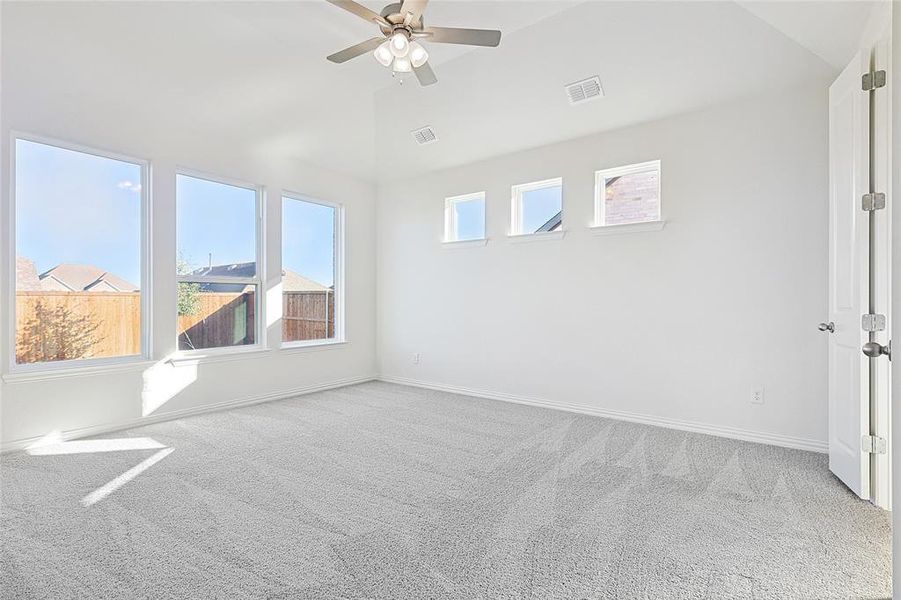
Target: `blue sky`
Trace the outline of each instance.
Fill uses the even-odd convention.
[[[331,286],[334,282],[334,240],[336,209],[332,207],[284,197],[282,216],[283,225],[282,238],[283,255],[282,259],[284,268],[294,271],[326,286]]]
[[[524,192],[522,196],[523,233],[534,233],[552,217],[562,210],[562,186],[556,186]]]
[[[63,262],[91,264],[117,275],[136,285],[140,285],[141,229],[141,169],[138,165],[22,140],[16,140],[16,208],[17,224],[16,247],[17,255],[34,261],[39,274]]]
[[[456,211],[457,240],[465,240],[480,239],[485,237],[485,202],[484,198],[477,199],[454,203],[454,207]]]
[[[140,286],[141,281],[141,169],[139,165],[23,140],[16,140],[16,170],[17,256],[32,259],[39,274],[63,262],[94,265]],[[177,179],[177,241],[179,254],[194,267],[206,266],[211,252],[213,264],[253,261],[255,253],[256,219],[255,191],[180,175]],[[284,266],[328,286],[333,284],[335,208],[287,199],[284,210]]]

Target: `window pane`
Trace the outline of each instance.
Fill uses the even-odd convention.
[[[207,284],[180,282],[178,292],[178,350],[194,350],[223,347],[250,345],[255,344],[256,285],[224,284]]]
[[[655,170],[607,178],[605,182],[605,205],[604,209],[605,225],[612,225],[653,221],[660,220],[659,183],[659,171]]]
[[[522,228],[521,233],[531,233],[560,230],[562,222],[562,185],[526,191],[521,194]]]
[[[177,239],[179,275],[228,276],[253,277],[256,273],[256,226],[257,194],[255,190],[183,175],[177,175],[176,187],[177,201]]]
[[[455,213],[456,234],[455,241],[461,241],[479,239],[485,238],[485,201],[484,197],[480,197],[469,200],[454,201],[453,206]]]
[[[141,165],[18,139],[15,143],[16,263],[16,362],[24,363],[135,355],[141,354],[141,294],[142,170]]]
[[[335,292],[337,211],[335,207],[289,198],[283,198],[282,273],[283,299],[283,342],[330,339],[335,337]]]

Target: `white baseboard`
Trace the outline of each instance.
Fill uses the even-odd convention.
[[[109,433],[125,429],[144,426],[186,417],[273,401],[362,383],[379,379],[376,375],[349,378],[265,394],[167,412],[115,423],[109,423],[64,431],[59,435],[62,441]],[[0,453],[22,450],[40,440],[43,436],[38,436],[0,443]]]
[[[457,386],[421,381],[407,378],[382,375],[378,379],[385,382],[393,383],[475,397],[529,405],[661,427],[789,448],[824,453],[828,451],[827,442],[777,434],[695,422],[571,403],[519,396],[505,393],[471,389]]]

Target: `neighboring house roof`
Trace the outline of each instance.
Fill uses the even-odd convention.
[[[537,232],[545,232],[554,231],[560,228],[562,224],[562,211],[560,211],[539,228],[538,227]]]
[[[254,277],[256,268],[255,263],[251,262],[219,265],[214,265],[194,270],[190,275],[221,277]],[[331,288],[288,269],[282,269],[282,286],[283,292],[303,292],[326,291]],[[206,292],[233,293],[247,291],[245,284],[211,283],[201,283],[200,289]]]
[[[26,258],[16,256],[16,291],[39,291],[43,289],[34,264],[32,261]]]
[[[92,265],[63,263],[43,273],[39,277],[42,289],[49,291],[87,291],[110,292],[131,292],[138,291],[139,287],[111,273]]]

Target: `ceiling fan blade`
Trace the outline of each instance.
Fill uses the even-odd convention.
[[[326,0],[330,3],[360,17],[367,21],[373,22],[374,21],[382,25],[386,25],[390,27],[390,24],[379,14],[351,0]]]
[[[385,41],[385,37],[375,37],[335,53],[326,58],[333,63],[343,63],[356,57],[376,49],[379,45]]]
[[[421,67],[414,68],[414,72],[421,86],[428,86],[437,83],[437,77],[427,62],[420,66]]]
[[[407,13],[411,14],[413,16],[410,20],[411,24],[416,24],[420,22],[423,13],[429,0],[403,0],[400,12],[403,15]]]
[[[495,47],[499,45],[502,32],[495,30],[467,29],[463,28],[431,27],[426,27],[421,32],[427,35],[426,40],[431,42]]]

